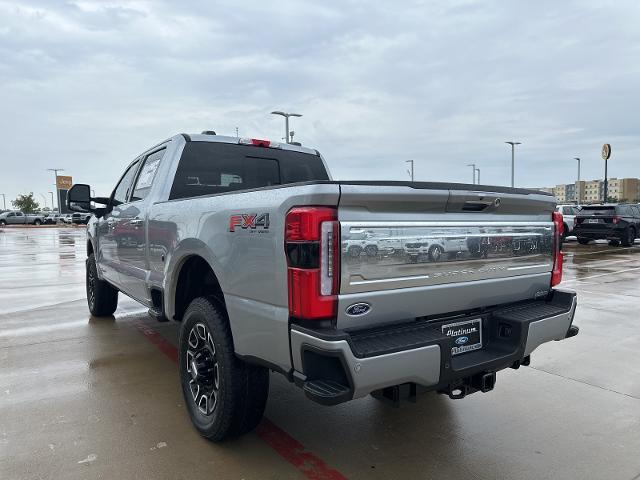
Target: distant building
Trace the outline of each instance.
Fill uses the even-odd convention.
[[[585,189],[583,202],[587,203],[595,203],[603,201],[604,193],[604,181],[600,180],[585,181]]]
[[[640,199],[640,179],[636,178],[629,178],[619,179],[613,178],[608,181],[608,196],[613,198],[619,202],[638,202]]]
[[[571,184],[558,184],[552,189],[558,203],[593,203],[604,202],[604,180],[591,180],[589,181],[582,181]],[[620,202],[640,202],[640,179],[636,178],[624,178],[622,179],[612,178],[608,180],[608,196],[611,201]]]

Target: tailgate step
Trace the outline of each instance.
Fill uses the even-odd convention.
[[[428,345],[438,341],[446,340],[447,338],[438,331],[434,329],[433,325],[427,323],[417,324],[413,323],[408,325],[390,326],[351,333],[350,341],[353,352],[356,357],[363,358],[392,353],[404,350],[413,349]]]
[[[333,405],[341,403],[351,399],[351,388],[333,380],[325,380],[317,379],[304,382],[303,389],[307,397],[323,405]]]
[[[562,304],[557,304],[540,301],[533,301],[522,304],[501,309],[494,312],[494,317],[505,320],[515,322],[534,321],[553,316],[559,315],[567,312],[571,308]]]

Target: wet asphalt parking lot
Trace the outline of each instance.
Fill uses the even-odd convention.
[[[369,397],[335,407],[324,407],[308,401],[301,391],[274,373],[265,419],[256,432],[223,444],[212,444],[200,438],[190,424],[182,400],[175,360],[178,324],[154,322],[144,308],[122,295],[115,317],[92,319],[87,310],[84,288],[85,232],[79,228],[0,228],[0,479],[164,478],[169,479],[389,479],[394,478],[535,479],[640,479],[640,240],[632,248],[611,247],[604,243],[581,246],[574,242],[565,244],[565,272],[562,287],[578,290],[579,300],[575,323],[581,327],[578,337],[544,345],[533,353],[531,366],[499,372],[495,390],[454,401],[438,394],[426,394],[416,403],[393,409]]]

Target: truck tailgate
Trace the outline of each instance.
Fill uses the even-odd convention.
[[[551,216],[556,202],[552,196],[525,190],[490,187],[485,191],[473,190],[479,186],[452,184],[386,184],[359,182],[342,184],[339,206],[339,217],[341,228],[341,278],[338,323],[343,328],[453,312],[531,298],[547,293],[553,264],[553,243],[554,227]],[[371,307],[366,314],[350,315],[344,311],[357,302],[366,302]]]

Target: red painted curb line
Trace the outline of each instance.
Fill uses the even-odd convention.
[[[347,480],[347,478],[339,472],[327,466],[324,461],[307,450],[303,445],[265,417],[255,430],[258,436],[288,462],[296,468],[307,478],[311,480]],[[178,359],[178,349],[155,330],[143,322],[139,322],[135,324],[139,331],[166,356],[176,363]]]

